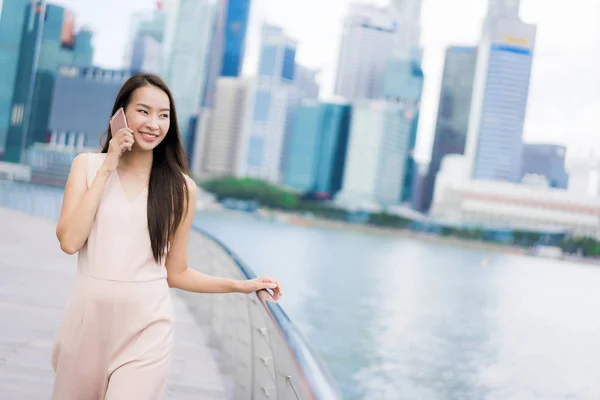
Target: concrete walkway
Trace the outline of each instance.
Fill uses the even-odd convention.
[[[50,360],[52,342],[60,321],[71,283],[76,273],[76,256],[68,256],[61,252],[55,236],[55,223],[19,212],[0,207],[0,399],[13,400],[24,400],[51,399],[53,376]],[[176,316],[174,361],[169,383],[167,399],[226,399],[224,383],[204,332],[191,315],[182,299],[173,291]]]

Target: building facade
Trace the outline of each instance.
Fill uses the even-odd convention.
[[[304,99],[318,99],[320,88],[316,80],[318,71],[308,68],[296,63],[294,73],[293,85],[288,92],[288,103],[283,145],[280,163],[280,169],[282,177],[286,169],[288,154],[289,143],[292,135],[293,125],[296,118],[296,111]]]
[[[433,204],[430,215],[439,222],[486,227],[501,227],[516,230],[546,231],[564,229],[577,236],[587,236],[600,239],[600,197],[581,196],[562,189],[534,186],[509,182],[464,179],[464,169],[468,167],[463,155],[450,155],[444,159],[437,181]]]
[[[151,36],[147,35],[145,36],[138,37],[134,40],[130,64],[130,70],[151,73],[160,75],[163,69],[163,54],[162,43]]]
[[[23,27],[18,70],[15,81],[11,112],[11,119],[6,142],[5,159],[12,162],[20,162],[27,147],[36,142],[47,142],[49,138],[48,124],[56,74],[60,65],[69,64],[91,65],[93,54],[91,42],[92,34],[88,31],[81,31],[77,34],[74,30],[75,23],[74,16],[70,11],[56,5],[47,5],[43,2],[33,2],[27,6],[26,18]]]
[[[351,105],[342,103],[320,103],[315,99],[302,101],[301,106],[297,109],[287,151],[287,160],[283,183],[287,186],[317,199],[332,199],[341,188],[344,170],[349,133],[351,112]]]
[[[4,151],[5,145],[11,118],[12,104],[12,100],[18,67],[23,31],[23,25],[27,12],[27,5],[32,1],[28,0],[12,0],[3,5],[0,17],[0,160]]]
[[[384,73],[387,60],[392,53],[398,39],[398,17],[395,11],[389,8],[380,8],[370,5],[357,4],[350,7],[349,11],[344,20],[338,63],[334,93],[348,100],[380,98],[382,91]]]
[[[342,207],[350,209],[374,209],[384,206],[396,205],[401,203],[406,163],[409,153],[410,134],[413,115],[406,105],[401,103],[394,103],[383,100],[366,100],[353,103],[353,107],[350,132],[342,188],[335,199],[336,203]]]
[[[471,102],[477,57],[477,47],[451,46],[446,51],[445,60],[442,79],[433,145],[428,172],[424,180],[421,211],[425,212],[429,210],[433,196],[436,177],[440,167],[442,159],[449,154],[464,154],[470,114]]]
[[[93,67],[61,66],[58,71],[52,101],[49,123],[49,130],[55,137],[60,138],[64,135],[70,136],[76,133],[78,137],[77,141],[82,141],[81,146],[100,149],[101,141],[107,129],[114,101],[120,88],[133,73],[128,70],[110,70]],[[51,141],[62,141],[57,138]]]
[[[536,26],[524,23],[518,18],[519,1],[491,0],[478,53],[466,148],[468,163],[467,174],[474,179],[517,182],[521,179],[522,140],[536,36]]]
[[[576,195],[587,196],[600,197],[600,160],[596,158],[590,158],[588,159],[575,159],[570,161],[568,167],[569,178],[568,191]]]
[[[227,9],[225,29],[225,44],[223,56],[221,75],[235,77],[239,76],[242,70],[245,51],[246,38],[251,2],[250,0],[228,0],[227,5]]]
[[[148,12],[141,12],[135,13],[132,17],[129,35],[126,44],[124,55],[124,64],[128,69],[147,72],[162,75],[164,68],[163,64],[164,56],[164,50],[163,45],[165,38],[167,19],[166,13],[161,9]]]
[[[204,178],[235,175],[237,167],[240,161],[242,136],[253,91],[253,82],[248,78],[222,77],[217,81],[217,87],[213,109],[205,115],[206,127],[200,131],[199,138],[202,144],[196,151],[202,155],[192,169],[196,175]]]
[[[214,21],[217,15],[218,5],[214,0],[180,0],[174,24],[169,28],[175,30],[168,35],[171,41],[168,46],[170,52],[166,67],[166,78],[177,104],[178,120],[183,142],[189,154],[194,147],[196,130],[191,127],[192,118],[197,118],[204,100],[206,84],[209,70],[209,56],[214,33],[213,28]]]
[[[401,199],[403,203],[411,204],[416,186],[415,175],[417,166],[414,157],[417,140],[421,98],[423,89],[424,77],[421,65],[420,51],[415,48],[396,52],[387,60],[383,78],[382,94],[380,96],[390,102],[402,104],[405,110],[405,115],[411,121],[409,147],[405,162],[403,183],[401,193]]]
[[[523,145],[522,178],[530,174],[543,176],[547,179],[548,186],[567,190],[568,186],[569,177],[566,171],[565,166],[566,147],[564,146],[549,144],[536,144],[531,143]]]
[[[242,141],[242,149],[243,157],[238,169],[238,175],[260,179],[264,179],[276,183],[281,182],[281,173],[282,157],[285,139],[291,93],[295,89],[293,85],[295,68],[296,41],[290,37],[279,27],[264,24],[262,33],[261,48],[257,80],[249,122],[246,126]]]

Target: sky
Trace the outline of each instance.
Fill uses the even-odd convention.
[[[583,157],[592,152],[600,158],[600,0],[521,0],[521,18],[524,22],[536,24],[538,29],[524,136],[524,141],[555,143],[569,146],[569,157]],[[297,63],[320,70],[321,95],[325,99],[332,95],[344,14],[352,0],[253,0],[244,71],[244,75],[252,75],[257,67],[260,24],[264,21],[281,26],[298,41]],[[421,45],[424,50],[423,66],[425,82],[416,153],[416,157],[423,163],[429,160],[433,140],[445,50],[449,45],[476,45],[479,39],[482,21],[487,7],[487,0],[423,0],[421,19]],[[78,26],[86,25],[94,31],[95,64],[105,67],[120,68],[131,15],[137,11],[154,9],[155,0],[55,0],[50,2],[66,6],[75,12]],[[364,0],[373,4],[386,5],[389,0]]]

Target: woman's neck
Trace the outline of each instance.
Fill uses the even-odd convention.
[[[151,169],[153,158],[153,151],[136,151],[134,148],[130,151],[126,151],[121,157],[119,163],[119,167],[124,170],[139,171],[143,170],[148,171]]]

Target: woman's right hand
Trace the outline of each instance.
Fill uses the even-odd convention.
[[[126,151],[130,151],[134,143],[133,131],[128,128],[122,128],[113,136],[109,142],[109,146],[106,158],[104,162],[104,165],[107,170],[112,172],[117,168],[121,155]]]

